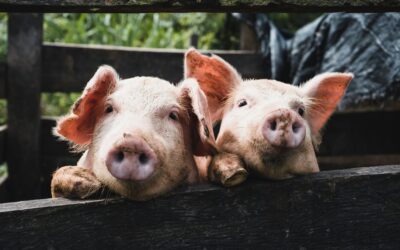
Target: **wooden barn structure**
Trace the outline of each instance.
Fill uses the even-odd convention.
[[[368,0],[364,1],[296,0],[271,1],[223,0],[208,1],[196,0],[152,0],[146,1],[112,0],[81,1],[77,0],[0,0],[0,11],[8,13],[8,50],[6,62],[0,62],[0,97],[8,100],[8,123],[0,129],[0,162],[8,162],[9,176],[0,181],[0,202],[10,202],[0,204],[0,249],[119,248],[224,248],[319,249],[326,248],[343,249],[399,249],[400,243],[400,110],[393,108],[382,110],[378,107],[367,110],[336,113],[329,123],[318,157],[323,172],[279,182],[253,180],[234,188],[223,188],[212,185],[203,185],[184,188],[166,196],[147,202],[135,202],[119,199],[73,201],[64,199],[49,199],[49,184],[52,172],[55,168],[76,162],[77,156],[68,152],[68,146],[51,136],[51,129],[55,124],[55,119],[40,116],[40,96],[42,92],[80,92],[100,64],[112,64],[122,76],[154,75],[177,83],[183,75],[183,50],[137,49],[109,46],[68,45],[43,42],[43,12],[208,12],[329,11],[352,11],[359,12],[400,11],[400,1]],[[236,67],[244,77],[261,78],[265,76],[263,57],[255,50],[254,41],[248,28],[244,23],[241,30],[241,47],[248,50],[215,52]],[[371,133],[371,128],[379,132]]]

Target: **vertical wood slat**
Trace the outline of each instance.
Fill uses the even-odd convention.
[[[7,158],[9,173],[9,182],[12,200],[23,200],[36,198],[40,197],[40,171],[39,160],[40,111],[41,71],[42,53],[43,15],[33,13],[27,14],[13,13],[9,14],[8,25],[8,47],[7,62],[8,66],[7,71],[8,126],[7,135]]]
[[[259,40],[258,42],[257,36],[254,30],[247,24],[243,22],[240,25],[240,49],[242,50],[257,51],[259,47]]]

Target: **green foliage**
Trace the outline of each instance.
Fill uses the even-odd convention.
[[[73,104],[79,97],[81,93],[43,93],[41,96],[41,111],[43,115],[50,116],[59,116],[67,114],[70,108]]]
[[[6,52],[7,38],[7,14],[3,13],[0,13],[0,61],[4,61],[5,59]]]
[[[5,163],[3,164],[1,164],[0,167],[0,177],[5,176],[3,175],[7,175],[7,167]]]
[[[199,48],[204,49],[220,48],[218,40],[218,33],[223,28],[226,15],[221,14],[188,13],[182,14],[160,13],[151,14],[147,13],[140,14],[46,14],[44,25],[44,40],[51,42],[102,44],[107,44],[136,47],[165,48],[186,48],[189,46],[190,36],[195,33],[199,35]],[[238,47],[238,39],[235,39],[233,34],[232,41]]]

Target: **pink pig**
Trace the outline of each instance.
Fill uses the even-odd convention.
[[[207,97],[213,124],[221,121],[219,133],[216,142],[220,154],[214,158],[209,168],[210,176],[214,176],[214,180],[228,186],[238,184],[246,179],[248,170],[264,177],[272,179],[283,179],[298,175],[319,172],[315,151],[320,143],[320,130],[335,110],[353,76],[349,73],[326,73],[318,75],[299,87],[272,80],[243,80],[234,68],[218,56],[214,55],[210,57],[203,55],[191,48],[185,55],[185,77],[191,77],[196,78]],[[229,177],[225,175],[229,172]]]
[[[59,120],[54,134],[72,143],[76,150],[85,152],[76,166],[69,166],[60,168],[54,173],[52,181],[52,197],[62,196],[67,197],[85,198],[106,187],[123,196],[137,200],[146,200],[157,196],[171,190],[182,183],[195,183],[206,176],[200,176],[193,156],[203,156],[211,154],[215,151],[214,137],[208,110],[206,98],[194,79],[186,79],[177,87],[164,80],[152,77],[138,77],[120,80],[114,69],[108,66],[101,66],[88,83],[82,95],[74,105],[70,114]]]

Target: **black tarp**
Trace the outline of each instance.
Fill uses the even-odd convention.
[[[303,83],[318,73],[327,72],[353,72],[355,77],[338,109],[368,106],[383,107],[400,103],[400,13],[334,13],[323,15],[311,23],[306,25],[293,34],[288,34],[278,29],[270,19],[264,14],[240,14],[240,18],[253,26],[261,43],[260,48],[267,62],[266,70],[270,78],[297,85]]]

